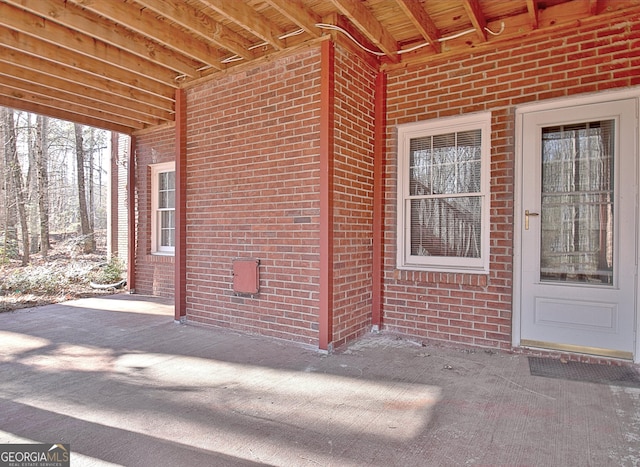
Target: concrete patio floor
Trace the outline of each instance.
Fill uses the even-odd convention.
[[[248,465],[305,466],[640,466],[640,389],[531,376],[525,355],[424,346],[384,334],[368,335],[341,352],[328,355],[294,344],[222,330],[173,323],[171,302],[147,297],[120,294],[0,314],[0,443],[70,443],[72,466],[225,466]]]

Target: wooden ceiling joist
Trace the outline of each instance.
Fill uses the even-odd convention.
[[[597,14],[626,18],[631,14],[640,15],[639,0],[455,0],[438,2],[426,0],[0,0],[0,104],[126,133],[174,122],[176,90],[205,77],[257,59],[267,59],[272,52],[315,40],[325,32],[318,24],[327,23],[350,36],[365,52],[370,64],[387,70],[410,64],[427,64],[437,56],[460,57],[490,47],[506,50],[519,44],[520,38],[537,30],[549,30],[588,21]],[[478,37],[470,33],[470,24]]]
[[[396,0],[398,5],[409,19],[420,32],[420,33],[425,40],[429,42],[431,48],[437,53],[441,52],[440,34],[435,24],[428,14],[421,3],[417,0]]]
[[[29,92],[12,85],[4,84],[0,86],[0,95],[8,97],[18,98],[39,104],[47,107],[63,109],[74,114],[88,118],[95,117],[102,121],[119,126],[140,129],[144,128],[143,123],[113,115],[104,110],[97,110],[87,105],[72,103],[66,100],[55,97],[50,93],[42,94],[38,92]]]
[[[11,85],[17,89],[42,95],[48,95],[61,101],[79,104],[89,104],[94,108],[99,108],[112,115],[126,118],[134,122],[140,122],[147,125],[157,125],[163,120],[171,118],[171,114],[166,113],[162,117],[140,111],[136,108],[132,109],[131,103],[126,102],[122,99],[99,92],[85,86],[78,88],[77,84],[71,83],[59,78],[44,75],[30,69],[21,68],[4,62],[0,68],[0,75],[11,80]]]
[[[480,5],[479,0],[463,0],[463,5],[476,31],[477,35],[482,42],[487,42],[487,35],[486,28],[487,24],[486,19]]]
[[[347,18],[352,23],[374,44],[393,62],[399,61],[397,53],[399,49],[397,43],[388,31],[363,4],[356,0],[332,0],[333,4],[337,7],[341,14]]]
[[[3,36],[3,44],[8,47],[37,57],[47,57],[48,60],[70,68],[123,84],[129,87],[161,97],[172,99],[175,92],[173,88],[146,77],[130,74],[121,69],[87,57],[78,53],[42,41],[15,31],[8,31],[0,25],[0,36]]]
[[[112,131],[127,134],[131,133],[135,129],[128,126],[115,124],[98,118],[94,115],[90,116],[74,113],[73,111],[59,107],[52,107],[38,102],[16,97],[3,95],[0,85],[0,106],[48,116],[51,117],[71,121],[85,125],[101,128]]]
[[[129,3],[98,0],[66,0],[84,8],[100,16],[120,24],[143,36],[146,36],[164,46],[172,49],[219,70],[224,68],[221,62],[223,57],[219,51],[208,44],[198,40],[165,22],[159,22],[150,15],[146,14],[145,9]]]
[[[170,17],[172,21],[189,30],[204,40],[223,48],[245,59],[252,59],[253,55],[249,49],[252,45],[247,39],[221,24],[213,21],[205,15],[182,0],[138,0],[138,3],[150,10],[165,17]]]
[[[267,0],[267,2],[281,14],[287,17],[288,19],[306,32],[314,37],[321,37],[321,32],[316,25],[317,24],[322,22],[322,18],[303,4],[301,0]]]
[[[86,56],[88,59],[100,61],[110,67],[114,66],[123,70],[133,72],[146,79],[150,78],[168,86],[177,87],[175,79],[177,73],[154,64],[142,62],[135,56],[103,42],[96,41],[86,35],[75,33],[64,27],[41,17],[35,17],[27,12],[5,4],[0,4],[0,24],[8,28],[38,39],[53,46],[69,50],[73,55],[78,54]]]
[[[80,33],[90,37],[99,37],[101,41],[120,50],[126,50],[139,58],[172,70],[177,74],[183,74],[194,77],[198,76],[197,69],[197,63],[169,49],[163,49],[157,44],[144,37],[136,39],[131,32],[116,24],[108,24],[95,21],[95,17],[91,16],[89,12],[66,2],[62,3],[58,0],[4,0],[8,3],[34,14],[55,22],[67,28],[69,36],[78,37]]]
[[[235,1],[230,2],[226,0],[202,0],[202,3],[226,18],[272,46],[277,50],[283,50],[286,46],[284,40],[280,38],[285,32],[276,25],[268,22],[265,18],[243,2]]]
[[[538,11],[537,0],[526,0],[527,11],[530,19],[531,27],[534,30],[538,28],[538,21],[539,23],[538,15]]]
[[[43,80],[52,80],[58,78],[67,82],[80,92],[86,88],[104,94],[104,99],[108,102],[121,101],[124,106],[130,107],[135,106],[137,110],[161,119],[173,119],[173,101],[168,98],[163,98],[108,80],[104,80],[79,70],[75,70],[59,64],[45,61],[38,57],[21,53],[15,50],[7,49],[0,46],[0,62],[16,65],[16,76],[21,77],[21,69],[27,69],[39,73]]]
[[[31,91],[27,90],[30,85],[18,81],[14,81],[12,86],[0,86],[0,93],[4,93],[8,89],[13,96],[19,96],[24,99],[26,97],[31,101],[38,102],[42,100],[43,105],[47,105],[53,107],[63,108],[78,115],[82,115],[86,117],[97,116],[102,121],[120,126],[138,129],[142,129],[146,127],[147,123],[109,113],[107,108],[100,112],[96,113],[93,107],[89,107],[90,101],[86,105],[70,102],[63,93],[58,92],[54,93],[48,92],[44,94],[38,90]]]

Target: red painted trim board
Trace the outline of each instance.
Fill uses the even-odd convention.
[[[135,293],[136,281],[136,248],[137,240],[136,209],[136,167],[137,163],[136,152],[136,137],[132,135],[130,139],[128,167],[127,180],[128,214],[127,223],[128,221],[128,246],[127,269],[127,285],[130,293]]]
[[[186,100],[185,91],[177,88],[176,92],[175,115],[175,167],[176,171],[175,228],[175,253],[174,286],[174,317],[177,322],[183,319],[186,314]]]
[[[330,351],[333,338],[333,161],[334,139],[334,90],[335,86],[334,67],[334,61],[335,51],[333,41],[324,41],[321,46],[321,72],[320,147],[320,280],[319,287],[320,291],[319,304],[319,349]]]
[[[383,243],[384,235],[384,193],[385,185],[384,181],[385,163],[386,127],[386,75],[384,71],[379,71],[376,77],[374,103],[374,157],[373,190],[373,238],[372,245],[373,249],[372,296],[372,325],[380,328],[382,324],[382,285],[383,257],[384,247]]]

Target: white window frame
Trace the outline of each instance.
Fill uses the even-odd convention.
[[[159,195],[159,178],[160,174],[170,172],[175,172],[175,162],[168,162],[151,165],[151,241],[151,253],[154,255],[160,255],[173,256],[175,253],[175,246],[162,246],[160,240],[161,231],[160,222]],[[176,190],[178,189],[176,180]]]
[[[490,192],[491,112],[481,112],[466,115],[399,125],[397,126],[398,142],[397,228],[397,269],[449,272],[463,272],[485,274],[489,273]],[[411,255],[410,241],[411,229],[410,188],[410,144],[412,139],[454,133],[458,133],[472,130],[481,130],[481,191],[477,194],[481,199],[481,209],[480,258]]]

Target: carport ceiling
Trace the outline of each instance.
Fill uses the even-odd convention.
[[[0,0],[0,105],[47,115],[112,130],[128,133],[174,121],[175,90],[198,79],[258,60],[264,60],[284,50],[317,40],[327,34],[350,35],[384,64],[407,63],[449,56],[454,59],[483,47],[517,48],[520,39],[538,29],[570,27],[597,15],[620,14],[640,8],[637,0],[245,0]],[[344,31],[332,30],[322,24],[340,26]]]

